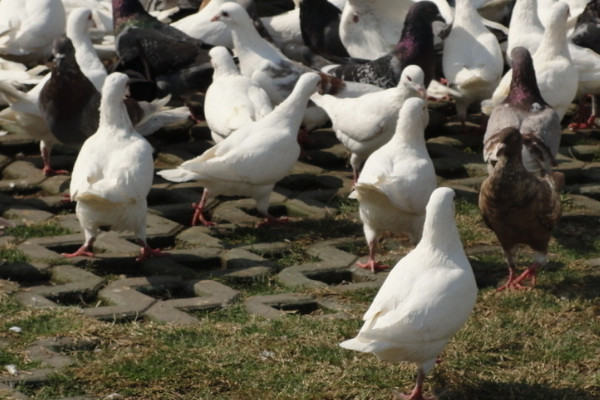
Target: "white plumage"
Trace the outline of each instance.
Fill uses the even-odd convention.
[[[480,15],[469,0],[457,0],[454,20],[451,32],[445,41],[442,61],[444,74],[452,88],[458,91],[460,95],[455,97],[457,114],[463,126],[466,120],[468,106],[474,102],[479,102],[489,97],[493,92],[502,76],[504,62],[500,46],[495,36],[485,26]]]
[[[233,43],[230,31],[226,24],[220,21],[215,21],[211,23],[211,18],[218,13],[219,8],[223,3],[235,1],[233,0],[212,0],[204,6],[200,8],[197,12],[172,23],[170,25],[191,36],[213,46],[224,46],[228,48],[233,48]]]
[[[538,4],[537,0],[520,0],[515,3],[511,16],[507,41],[506,56],[507,64],[512,66],[511,53],[512,49],[518,46],[524,47],[533,55],[541,43],[544,32],[544,27],[538,15]]]
[[[0,4],[0,55],[4,58],[25,63],[32,63],[43,62],[50,57],[52,44],[54,40],[65,32],[65,24],[66,16],[64,7],[61,0],[3,0]]]
[[[300,76],[305,72],[315,72],[308,67],[290,60],[285,56],[274,46],[261,37],[255,28],[248,14],[244,8],[235,2],[229,2],[221,5],[218,14],[213,17],[212,21],[222,21],[230,28],[234,45],[234,52],[238,58],[240,71],[245,76],[252,79],[266,91],[273,105],[277,105],[286,99],[291,92]],[[303,122],[309,129],[327,122],[327,115],[316,107],[309,106],[306,110],[306,116]]]
[[[340,344],[343,348],[375,354],[380,359],[392,362],[406,361],[417,363],[417,384],[410,398],[422,398],[422,385],[426,374],[433,368],[437,356],[444,348],[449,340],[465,323],[475,304],[477,288],[472,269],[464,251],[454,219],[454,190],[447,188],[438,188],[432,194],[427,206],[422,239],[415,249],[398,262],[386,279],[363,318],[365,322],[357,336]]]
[[[101,91],[107,75],[107,71],[98,56],[93,46],[89,33],[89,29],[95,25],[92,16],[92,10],[85,8],[76,8],[72,10],[67,19],[66,34],[72,41],[75,51],[75,57],[78,65],[83,73],[94,85],[98,91]]]
[[[155,255],[162,255],[160,251],[149,248],[146,242],[147,197],[152,183],[154,169],[151,146],[139,133],[134,130],[122,100],[126,92],[127,76],[120,73],[113,73],[107,77],[103,88],[100,110],[100,120],[97,132],[85,141],[76,160],[71,178],[70,191],[71,200],[77,202],[76,213],[85,235],[85,243],[74,253],[66,256],[70,257],[83,255],[92,256],[92,245],[99,233],[100,226],[109,226],[116,231],[133,231],[137,242],[143,246],[139,260]]]
[[[339,32],[342,43],[352,57],[372,60],[383,56],[389,53],[400,39],[405,17],[413,1],[409,0],[348,0],[343,8],[340,21]]]
[[[268,213],[268,203],[270,194],[276,182],[285,177],[295,164],[300,153],[300,148],[297,142],[297,135],[305,107],[311,94],[315,92],[320,79],[314,72],[302,75],[291,94],[269,114],[261,119],[247,124],[232,133],[225,139],[199,156],[183,163],[175,169],[161,171],[157,173],[169,181],[178,182],[196,180],[205,187],[200,203],[194,206],[196,210],[191,224],[201,222],[206,225],[212,224],[203,217],[204,208],[209,198],[220,195],[239,195],[253,198],[257,204],[257,209],[270,223],[279,221]]]
[[[369,262],[358,265],[363,268],[368,268],[374,271],[388,267],[375,261],[375,249],[378,236],[385,231],[408,233],[412,242],[416,244],[421,238],[427,202],[436,185],[436,177],[434,167],[425,145],[424,130],[429,120],[426,102],[420,98],[408,98],[400,110],[394,136],[383,146],[371,154],[365,164],[351,197],[357,197],[360,203],[359,211],[366,240],[369,246]]]
[[[546,28],[541,42],[537,50],[532,56],[539,89],[544,100],[555,109],[561,120],[569,105],[575,97],[582,78],[579,74],[570,54],[566,33],[566,24],[568,13],[568,6],[562,2],[556,2],[552,7],[549,24]],[[482,102],[482,111],[489,115],[496,105],[501,103],[509,93],[512,71],[510,69],[503,77],[494,92],[491,98]]]
[[[266,92],[250,79],[240,73],[232,57],[226,48],[220,46],[212,48],[209,53],[214,70],[213,81],[206,92],[204,106],[204,112],[207,124],[211,131],[211,135],[216,144],[232,132],[251,122],[259,119],[270,113],[273,108]]]
[[[350,163],[353,169],[354,177],[356,183],[361,165],[371,153],[388,141],[394,133],[399,111],[406,99],[417,96],[425,98],[424,79],[424,74],[421,68],[415,65],[410,65],[405,68],[396,87],[351,98],[340,98],[330,95],[313,95],[311,98],[317,105],[325,110],[331,119],[337,137],[351,153]]]

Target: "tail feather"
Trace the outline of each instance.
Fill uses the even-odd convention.
[[[185,182],[193,180],[199,179],[198,175],[182,168],[176,168],[174,169],[162,170],[157,172],[157,174],[166,179],[172,182]]]

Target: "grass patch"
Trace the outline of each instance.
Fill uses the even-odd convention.
[[[17,248],[13,246],[8,246],[8,245],[0,248],[0,261],[11,263],[23,263],[28,261],[27,257],[22,251]]]
[[[19,225],[5,228],[5,235],[13,236],[18,239],[23,240],[36,237],[42,237],[64,235],[73,233],[72,231],[54,222],[46,222],[42,223]]]
[[[121,324],[94,320],[70,309],[27,309],[7,296],[0,296],[0,342],[9,344],[0,348],[0,366],[14,362],[20,369],[35,368],[36,364],[28,364],[24,352],[28,345],[42,337],[61,337],[90,338],[99,344],[96,350],[68,351],[74,363],[54,374],[41,386],[20,385],[18,389],[33,399],[53,399],[87,394],[98,399],[114,393],[133,400],[259,399],[312,400],[389,399],[393,389],[408,393],[414,384],[415,366],[407,363],[395,365],[378,360],[375,356],[349,351],[338,347],[340,342],[356,335],[362,324],[362,316],[372,301],[378,289],[366,289],[336,293],[328,288],[307,290],[299,292],[336,301],[346,306],[352,317],[344,319],[327,319],[290,313],[279,319],[271,320],[248,314],[242,301],[253,295],[287,293],[291,290],[281,286],[274,275],[254,282],[222,282],[241,292],[240,301],[221,309],[192,312],[200,323],[190,326],[177,326],[155,323],[147,319]],[[600,398],[600,272],[587,261],[600,255],[600,230],[597,217],[568,217],[562,219],[555,229],[550,246],[549,262],[539,273],[538,286],[535,290],[496,293],[495,288],[503,283],[508,275],[501,249],[494,247],[469,256],[480,290],[475,309],[465,326],[450,342],[440,356],[443,361],[434,368],[425,383],[425,392],[442,394],[441,399],[450,400],[478,399],[593,400]],[[213,233],[231,247],[270,242],[290,241],[290,247],[275,254],[261,254],[282,267],[316,261],[307,254],[308,246],[329,239],[354,237],[339,248],[361,257],[368,253],[357,211],[357,203],[340,197],[332,201],[340,213],[322,220],[299,219],[289,226],[260,229],[242,227]],[[458,226],[465,247],[498,246],[496,236],[483,224],[476,202],[459,199],[456,205]],[[412,247],[404,237],[391,235],[383,238],[378,247],[378,258],[395,262]],[[519,272],[531,263],[533,253],[528,249],[520,249],[517,259]],[[107,282],[113,280],[126,268],[120,265],[105,270]],[[21,326],[24,333],[17,335],[7,331],[13,325]]]

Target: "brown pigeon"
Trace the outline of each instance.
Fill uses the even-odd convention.
[[[488,227],[494,231],[504,251],[509,267],[509,275],[508,282],[497,290],[526,288],[519,283],[529,277],[535,287],[537,270],[546,263],[548,245],[553,227],[560,218],[561,210],[559,191],[564,176],[557,172],[538,177],[527,171],[522,162],[522,150],[524,138],[517,129],[510,127],[499,132],[498,159],[489,177],[482,183],[479,196],[479,206],[484,220]],[[534,262],[518,277],[514,277],[516,252],[518,244],[526,244],[535,251]]]

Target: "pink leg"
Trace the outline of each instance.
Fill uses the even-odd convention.
[[[199,203],[193,203],[192,206],[195,210],[191,223],[192,226],[196,226],[199,222],[205,226],[213,226],[217,225],[214,222],[210,221],[205,217],[204,213],[204,209],[206,205],[207,201],[208,193],[208,189],[205,188],[202,195],[201,199]]]
[[[523,286],[520,283],[529,276],[532,281],[532,286],[535,286],[536,281],[536,277],[535,275],[540,263],[534,262],[531,266],[518,277],[514,278],[514,267],[509,267],[509,275],[507,283],[497,289],[496,292],[501,291],[506,289],[511,290],[526,290],[531,289],[531,287]]]
[[[63,175],[69,174],[69,171],[65,170],[56,170],[51,167],[50,162],[50,155],[47,149],[43,148],[41,151],[41,154],[44,166],[43,165],[42,171],[46,176]]]
[[[169,255],[169,253],[162,252],[160,249],[154,249],[150,248],[146,242],[147,241],[145,241],[141,239],[136,239],[137,243],[141,245],[142,247],[140,251],[140,256],[136,258],[136,262],[140,262],[152,257],[160,257]]]
[[[584,103],[584,99],[582,99],[579,105],[578,116],[576,122],[569,124],[569,128],[575,131],[581,129],[586,129],[594,127],[598,127],[595,122],[596,116],[596,111],[593,106],[589,115],[587,112],[587,108]],[[592,104],[594,105],[595,101],[592,94]]]
[[[83,244],[80,248],[73,253],[65,253],[61,254],[65,257],[70,258],[81,256],[90,257],[94,257],[94,254],[92,250],[92,246],[95,240],[95,238],[91,238],[88,242]]]
[[[523,272],[520,276],[516,278],[513,282],[515,285],[518,285],[523,281],[528,278],[531,280],[531,287],[522,287],[521,285],[521,288],[529,289],[536,286],[536,275],[538,268],[539,270],[540,265],[538,262],[534,262],[533,264],[528,267],[526,271]]]
[[[419,368],[417,372],[417,377],[416,384],[412,392],[408,394],[395,393],[396,398],[404,400],[432,400],[436,397],[427,397],[423,396],[423,392],[422,392],[425,376],[424,372]]]
[[[268,213],[266,215],[266,220],[258,224],[257,223],[257,227],[262,227],[269,226],[277,224],[282,225],[288,224],[291,220],[287,217],[275,217]]]
[[[375,257],[376,243],[374,239],[369,245],[369,258],[367,263],[363,263],[357,262],[357,266],[364,269],[370,269],[373,273],[390,268],[389,265],[386,265],[379,262],[375,261]]]

